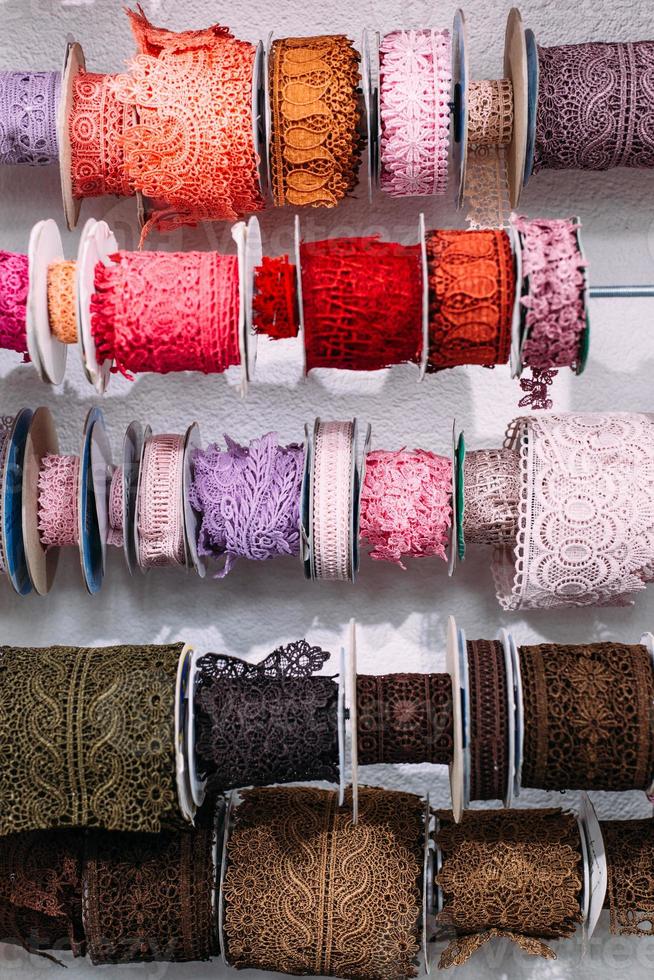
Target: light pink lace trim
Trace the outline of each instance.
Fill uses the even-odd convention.
[[[113,546],[122,548],[123,544],[123,472],[122,467],[118,467],[113,471],[109,494],[108,514],[109,526],[107,537],[107,543]]]
[[[313,531],[313,562],[316,579],[331,581],[351,581],[354,573],[351,562],[353,526],[351,466],[355,450],[353,422],[319,422],[314,444]]]
[[[479,450],[466,453],[464,464],[464,496],[465,502],[463,528],[466,543],[489,545],[511,543],[515,541],[518,525],[518,511],[520,495],[520,456],[517,450],[503,448],[498,450]]]
[[[380,47],[381,170],[380,182],[383,190],[396,197],[444,194],[447,186],[449,142],[449,105],[451,78],[451,48],[449,31],[395,31],[385,36]]]
[[[372,547],[371,555],[373,559],[394,562],[404,568],[402,556],[413,558],[437,556],[445,560],[449,528],[451,524],[452,465],[449,460],[424,450],[400,450],[395,452],[377,451],[369,453],[366,458],[366,470],[362,493],[360,530],[362,542]]]
[[[63,456],[48,453],[43,457],[38,478],[38,526],[41,543],[45,548],[74,546],[78,544],[79,537],[78,520],[78,494],[79,456]]]
[[[138,559],[140,567],[147,568],[156,566],[185,565],[185,548],[183,518],[183,479],[184,441],[182,436],[167,434],[151,436],[145,446],[138,504]]]
[[[499,602],[505,610],[575,606],[629,605],[654,574],[654,415],[615,413],[591,413],[515,419],[507,434],[507,446],[519,448],[521,455],[521,488],[519,522],[516,548],[497,548],[493,560],[493,570]]]

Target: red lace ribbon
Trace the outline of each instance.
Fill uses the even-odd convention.
[[[419,247],[382,242],[375,238],[342,238],[302,244],[301,254],[305,344],[307,371],[319,367],[372,371],[403,363],[419,363],[422,349],[422,278]]]
[[[275,340],[297,337],[299,329],[295,272],[295,266],[290,263],[287,254],[276,257],[263,257],[262,263],[255,271],[255,290],[253,300],[253,317],[254,327],[257,333],[264,334]]]
[[[165,252],[132,253],[117,252],[108,266],[98,263],[95,272],[95,292],[91,300],[93,334],[100,358],[114,361],[113,369],[130,378],[132,372],[164,373],[186,371],[221,373],[231,366],[240,364],[239,333],[239,282],[237,257],[210,252],[171,253]]]

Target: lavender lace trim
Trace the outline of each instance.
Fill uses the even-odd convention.
[[[59,100],[61,78],[59,72],[22,72],[2,71],[0,75],[0,164],[19,164],[33,166],[48,166],[58,162],[58,149],[56,119]]]

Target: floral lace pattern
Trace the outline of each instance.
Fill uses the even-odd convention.
[[[297,337],[299,330],[299,318],[298,313],[295,266],[290,262],[287,254],[276,257],[263,256],[262,263],[255,271],[255,289],[252,303],[253,311],[253,323],[255,331],[276,340]]]
[[[141,568],[172,566],[184,566],[186,562],[185,536],[183,511],[184,503],[183,479],[184,459],[184,437],[176,434],[162,434],[153,436],[146,441],[143,456],[136,516],[138,545],[138,563]]]
[[[521,492],[519,526],[515,549],[498,547],[492,560],[498,598],[503,609],[630,604],[633,593],[644,589],[654,571],[654,517],[651,506],[654,493],[654,417],[645,414],[613,413],[590,413],[518,418],[509,429],[506,444],[521,451]]]
[[[88,72],[80,69],[73,82],[73,102],[68,124],[71,149],[71,172],[73,196],[78,199],[108,195],[131,196],[134,192],[134,187],[125,171],[125,161],[122,143],[122,138],[127,129],[133,122],[133,109],[118,102],[113,86],[114,76]]]
[[[125,173],[133,187],[164,206],[151,217],[142,234],[142,241],[153,224],[163,229],[204,220],[234,220],[242,215],[264,209],[264,202],[260,191],[252,131],[252,80],[255,50],[253,44],[235,39],[224,27],[216,26],[203,31],[175,33],[153,27],[141,13],[128,12],[138,51],[126,74],[117,76],[112,85],[115,96],[136,118],[120,138]]]
[[[76,261],[63,261],[49,264],[47,274],[47,297],[49,322],[52,334],[62,343],[71,345],[77,342],[77,310],[75,285],[76,267]]]
[[[59,72],[28,72],[0,71],[0,165],[11,165],[48,166],[58,163],[57,114],[60,94],[61,76]]]
[[[15,351],[24,355],[24,360],[29,360],[27,353],[26,314],[27,295],[29,287],[29,266],[27,256],[0,250],[0,348]]]
[[[123,530],[123,472],[122,467],[116,467],[112,475],[109,493],[108,512],[108,521],[107,544],[116,547],[122,548],[124,539]]]
[[[576,646],[544,644],[519,648],[524,704],[524,745],[522,780],[523,786],[557,790],[575,789],[613,791],[648,789],[654,777],[654,673],[649,652],[644,646],[608,643]]]
[[[395,452],[375,451],[367,454],[365,474],[361,497],[360,535],[362,544],[371,547],[370,558],[393,562],[405,569],[402,558],[439,557],[445,560],[449,529],[452,518],[452,469],[450,460],[427,451],[403,449]]]
[[[214,827],[201,825],[192,830],[154,835],[94,832],[88,838],[84,869],[84,923],[90,960],[94,965],[151,962],[155,961],[184,962],[208,960],[215,951],[212,906],[216,872],[213,857]]]
[[[298,641],[287,653],[282,649],[272,664],[270,656],[260,665],[249,665],[237,676],[233,676],[242,661],[234,665],[226,658],[208,654],[198,662],[198,682],[195,693],[196,731],[195,753],[198,771],[206,780],[207,792],[212,795],[234,788],[313,780],[337,781],[339,777],[338,700],[338,684],[332,677],[314,676],[302,669],[297,677],[295,663],[315,659],[317,651],[304,641]]]
[[[360,765],[410,763],[428,763],[446,765],[451,764],[453,749],[452,684],[449,674],[415,674],[400,673],[384,675],[358,675],[356,681],[357,729],[358,761]]]
[[[285,555],[298,556],[300,549],[299,516],[300,493],[304,466],[304,450],[298,445],[279,446],[276,433],[271,432],[259,439],[252,440],[248,447],[239,444],[225,434],[226,452],[213,443],[205,450],[196,450],[193,456],[194,473],[189,498],[193,507],[202,516],[198,536],[198,551],[200,555],[224,560],[224,566],[216,575],[220,578],[228,574],[239,556],[258,562]]]
[[[62,827],[101,827],[112,830],[155,832],[181,822],[176,795],[174,741],[174,703],[177,666],[182,646],[178,644],[169,646],[130,646],[93,649],[58,647],[36,649],[0,647],[0,749],[4,763],[0,770],[0,835],[32,830]]]
[[[581,919],[580,901],[582,856],[578,825],[574,817],[553,809],[534,810],[467,811],[459,824],[454,823],[450,812],[439,812],[440,827],[435,838],[442,854],[442,867],[435,879],[443,894],[443,910],[436,917],[445,934],[457,934],[440,957],[439,967],[443,968],[465,963],[476,950],[495,937],[508,937],[526,952],[552,959],[556,955],[543,940],[570,938]]]
[[[509,357],[512,314],[515,294],[515,270],[509,239],[504,231],[481,231],[439,230],[427,234],[427,253],[429,268],[429,372],[465,364],[493,365],[506,363]]]
[[[518,527],[518,513],[520,497],[520,455],[515,449],[485,450],[466,452],[464,463],[464,493],[465,499],[463,523],[464,537],[466,543],[486,545],[509,544],[515,540]]]
[[[311,646],[306,640],[302,639],[277,648],[256,664],[234,657],[213,653],[199,660],[200,676],[203,683],[209,683],[217,678],[229,679],[262,678],[275,679],[280,677],[291,678],[306,678],[318,673],[329,659],[330,654],[317,646]]]
[[[512,141],[514,114],[513,89],[511,80],[506,78],[499,80],[488,80],[472,81],[469,86],[468,95],[468,142],[477,147],[506,146]]]
[[[635,43],[589,43],[546,48],[538,47],[539,78],[534,172],[544,169],[606,170],[615,167],[650,168],[654,166],[654,45],[649,40]]]
[[[398,31],[385,35],[380,46],[380,76],[381,166],[380,183],[383,190],[395,197],[434,195],[444,194],[447,188],[449,143],[449,103],[451,83],[451,45],[449,31],[420,30],[416,31]]]
[[[496,800],[504,798],[507,786],[509,729],[508,724],[508,690],[503,645],[497,641],[476,640],[467,642],[467,655],[469,679],[470,713],[470,800]]]
[[[654,928],[654,821],[649,818],[640,820],[612,821],[601,822],[601,828],[606,854],[608,878],[607,896],[610,913],[610,933],[626,936],[651,936]]]
[[[422,271],[419,247],[382,242],[373,238],[342,238],[303,244],[301,249],[304,337],[307,371],[319,367],[366,371],[376,370],[402,363],[420,363],[422,347]]]
[[[227,863],[223,890],[226,957],[231,966],[291,973],[379,980],[416,976],[420,929],[424,823],[424,803],[415,795],[359,786],[359,823],[352,822],[350,792],[346,792],[346,805],[339,809],[337,793],[305,787],[299,788],[270,788],[246,791],[234,815],[234,826],[227,847]]]
[[[239,278],[237,256],[208,252],[172,253],[168,252],[117,252],[108,266],[98,262],[95,270],[94,293],[91,299],[92,330],[100,361],[107,359],[114,363],[114,369],[129,378],[134,373],[148,371],[161,374],[183,371],[200,371],[206,374],[225,372],[230,366],[240,364],[239,339]]]
[[[333,207],[356,187],[360,156],[358,91],[359,80],[358,55],[349,39],[341,35],[279,39],[272,43],[269,61],[269,79],[271,108],[270,163],[274,205],[313,206]]]
[[[45,548],[76,546],[79,540],[78,503],[79,456],[65,456],[48,453],[43,456],[38,478],[38,526],[41,543]]]

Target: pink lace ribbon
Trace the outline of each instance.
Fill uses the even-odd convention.
[[[381,182],[382,189],[395,197],[437,195],[445,193],[448,176],[449,130],[449,105],[451,78],[450,36],[448,31],[396,31],[385,36],[380,46]]]
[[[654,414],[591,413],[519,418],[512,423],[507,436],[507,446],[521,451],[519,526],[515,546],[496,549],[492,563],[499,603],[507,610],[581,606],[628,605],[654,576]]]
[[[14,351],[23,354],[25,362],[29,360],[27,352],[26,317],[26,307],[29,281],[28,258],[24,255],[0,250],[0,348]]]
[[[113,473],[109,492],[108,515],[109,526],[108,530],[107,539],[108,544],[122,549],[123,543],[123,472],[122,467],[116,467]]]
[[[366,458],[366,471],[362,490],[360,532],[362,543],[372,547],[370,555],[373,559],[394,562],[404,569],[403,557],[415,558],[436,556],[445,560],[449,529],[452,518],[452,466],[449,460],[427,451],[403,449],[395,452],[381,451],[370,452]]]
[[[155,435],[147,440],[144,451],[137,514],[138,538],[138,562],[140,567],[145,569],[157,566],[185,566],[185,546],[183,512],[183,486],[184,440],[182,436],[170,434]]]
[[[352,422],[319,422],[314,443],[314,471],[312,527],[313,531],[313,568],[316,579],[331,581],[352,581],[354,574],[352,563],[353,510],[351,470],[355,450],[354,439],[354,427]]]
[[[78,496],[79,456],[66,456],[48,453],[43,457],[38,478],[38,526],[41,543],[46,548],[76,546],[79,540],[78,513]]]

